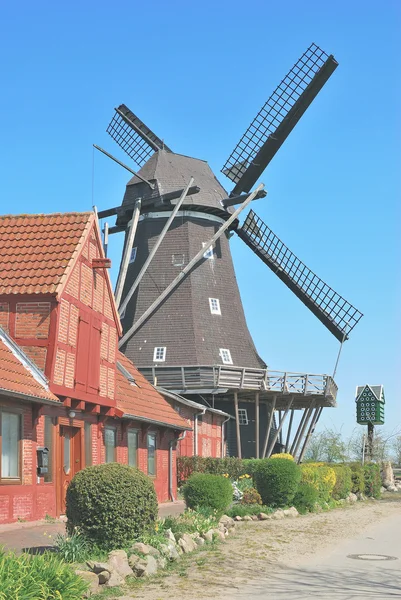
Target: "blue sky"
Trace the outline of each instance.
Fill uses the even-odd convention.
[[[252,207],[305,263],[365,314],[343,349],[337,376],[339,386],[338,409],[324,411],[319,428],[334,426],[349,434],[355,425],[354,391],[357,384],[385,384],[387,430],[401,424],[399,403],[400,339],[400,108],[401,5],[398,0],[336,2],[330,5],[316,1],[278,3],[225,1],[181,2],[122,2],[32,2],[2,3],[0,10],[0,45],[2,88],[0,111],[2,146],[1,168],[1,213],[72,211],[89,210],[94,202],[99,209],[120,204],[129,174],[98,153],[93,159],[92,143],[99,144],[135,168],[104,131],[116,105],[124,102],[176,151],[208,160],[216,175],[254,115],[299,56],[314,41],[341,64],[262,176],[269,196]],[[316,373],[333,372],[339,342],[238,239],[232,238],[232,252],[249,326],[259,351],[271,368]],[[112,237],[113,280],[116,275],[121,239]]]

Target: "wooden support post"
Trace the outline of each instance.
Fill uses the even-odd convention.
[[[374,427],[373,423],[369,422],[368,423],[368,430],[367,445],[368,453],[367,451],[368,456],[367,457],[369,461],[372,461],[373,457],[374,437]]]
[[[301,419],[294,437],[293,442],[291,446],[290,453],[293,457],[294,456],[293,452],[296,445],[298,441],[299,435],[304,423],[305,419],[306,419],[307,409],[304,409]]]
[[[300,428],[298,439],[293,452],[292,453],[293,457],[295,458],[302,440],[302,438],[307,427],[309,423],[314,407],[314,401],[312,401],[312,403],[307,412],[305,420],[301,429]]]
[[[275,434],[267,450],[266,457],[269,458],[273,451],[275,445],[282,429],[283,425],[294,400],[294,397],[292,396],[289,401],[280,422]]]
[[[135,204],[131,221],[128,230],[121,266],[115,291],[115,298],[117,307],[119,307],[124,286],[134,240],[141,209],[141,199],[138,199]]]
[[[238,458],[242,458],[241,446],[241,442],[240,427],[239,420],[238,399],[238,395],[236,391],[234,394],[235,420],[236,418],[236,432],[237,450],[237,454]]]
[[[310,438],[314,431],[317,422],[321,411],[322,409],[321,407],[317,407],[314,414],[312,418],[311,424],[308,431],[303,445],[298,459],[298,463],[299,465],[302,461],[309,442]]]
[[[255,458],[259,458],[260,451],[259,444],[259,392],[256,392],[255,399],[255,437],[256,449]]]
[[[282,427],[280,430],[279,437],[279,442],[281,446],[282,444]],[[279,415],[279,425],[280,425],[282,418],[282,411],[280,410],[278,411]]]
[[[289,424],[287,434],[285,448],[285,453],[288,453],[289,446],[289,442],[291,433],[292,426],[294,414],[294,409],[292,409],[291,412]]]
[[[265,458],[269,439],[270,433],[272,426],[274,416],[274,412],[276,403],[276,395],[274,395],[272,401],[270,413],[266,431],[263,449],[261,458]]]

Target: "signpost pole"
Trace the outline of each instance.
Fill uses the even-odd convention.
[[[367,444],[368,448],[368,455],[369,461],[372,461],[373,457],[373,450],[374,430],[374,426],[372,422],[368,422],[368,440]]]

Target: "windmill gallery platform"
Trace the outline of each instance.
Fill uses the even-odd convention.
[[[271,371],[258,353],[248,328],[235,274],[229,240],[234,234],[272,271],[342,344],[363,315],[305,265],[251,209],[240,226],[240,215],[252,202],[265,197],[264,184],[258,184],[260,177],[287,137],[339,65],[334,58],[313,43],[291,69],[258,113],[220,171],[235,185],[229,195],[205,161],[174,152],[123,103],[117,109],[106,131],[140,168],[134,171],[98,147],[134,175],[127,185],[121,205],[98,212],[100,220],[116,216],[116,223],[110,228],[106,220],[102,226],[106,251],[109,233],[124,232],[125,238],[115,296],[123,331],[118,347],[155,386],[207,406],[221,410],[233,417],[226,422],[226,453],[233,456],[252,457],[269,456],[273,451],[288,450],[302,460],[308,441],[324,407],[335,406],[337,387],[331,376],[279,372]],[[195,422],[195,428],[202,419],[201,411]]]

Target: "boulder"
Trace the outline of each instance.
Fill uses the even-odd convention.
[[[283,511],[285,516],[288,517],[297,517],[299,516],[299,512],[294,506],[290,508]]]
[[[75,573],[90,584],[87,592],[85,593],[84,598],[88,598],[92,595],[97,593],[99,590],[99,583],[98,576],[94,573],[90,571],[76,570]]]
[[[87,565],[92,572],[97,574],[104,571],[108,571],[111,572],[112,570],[111,566],[108,563],[104,562],[91,561],[87,561]]]
[[[155,557],[156,559],[158,569],[164,569],[166,568],[167,560],[164,556]]]
[[[392,492],[398,492],[398,488],[394,485],[390,485],[387,487],[387,491]]]
[[[251,515],[251,520],[253,521],[257,521],[258,519],[257,515]]]
[[[238,515],[234,517],[234,521],[239,522],[243,520],[241,516]]]
[[[213,540],[214,530],[212,529],[202,535],[203,539],[208,542],[212,542]]]
[[[271,519],[271,515],[265,514],[267,513],[260,512],[257,516],[259,520],[266,520]]]
[[[176,541],[174,534],[173,534],[171,529],[167,529],[165,532],[165,537],[175,543]]]
[[[348,497],[349,501],[349,502],[353,504],[353,503],[357,502],[358,498],[357,498],[356,494],[355,494],[351,492]]]
[[[251,521],[253,520],[251,516],[249,515],[247,515],[243,517],[243,521]]]
[[[131,569],[134,570],[134,567],[138,561],[142,560],[143,559],[139,556],[134,554],[131,554],[128,559],[128,563]]]
[[[284,511],[280,509],[277,509],[271,516],[271,518],[276,520],[283,519],[285,518]]]
[[[190,535],[188,534],[182,534],[179,539],[178,542],[179,547],[181,548],[184,553],[189,553],[194,551],[196,547],[196,545],[194,541]]]
[[[105,570],[98,574],[98,581],[100,585],[104,584],[110,580],[111,574],[109,571]]]
[[[205,543],[205,539],[204,539],[201,537],[196,537],[198,538],[194,538],[196,539],[194,540],[197,546],[203,546]]]
[[[108,558],[108,562],[112,570],[115,571],[124,578],[132,574],[132,570],[129,565],[127,553],[123,550],[114,550],[109,553]]]
[[[110,573],[110,577],[104,585],[106,586],[104,587],[117,587],[123,584],[124,582],[124,577],[122,577],[117,571],[113,571]],[[132,571],[131,574],[132,576]]]
[[[132,569],[136,577],[144,577],[156,574],[158,569],[158,565],[157,561],[155,557],[151,555],[148,555],[143,558],[139,558],[139,560],[133,563],[133,567]]]
[[[166,544],[161,545],[161,551],[162,553],[168,560],[173,561],[178,560],[180,556],[175,543],[174,543],[170,540],[168,540]]]
[[[140,542],[136,542],[131,548],[131,551],[134,553],[138,552],[144,555],[146,555],[150,554],[150,548],[152,548],[148,545]]]
[[[394,485],[394,475],[392,466],[390,461],[384,461],[381,466],[381,471],[382,485],[387,488],[388,487],[392,485]]]
[[[357,499],[360,501],[365,501],[366,499],[366,498],[363,493],[359,492],[355,495],[357,495]]]
[[[235,520],[230,517],[226,515],[224,515],[220,518],[219,523],[219,525],[222,524],[228,529],[229,529],[235,526]]]

